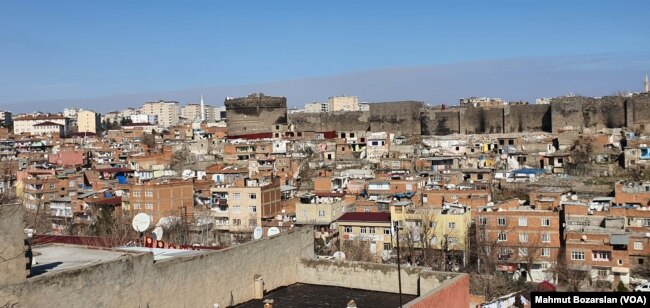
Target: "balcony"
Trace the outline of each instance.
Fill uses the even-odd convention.
[[[226,208],[225,210],[218,207],[213,207],[211,210],[211,216],[216,217],[229,217],[229,212]]]

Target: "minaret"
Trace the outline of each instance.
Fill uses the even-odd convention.
[[[204,106],[203,94],[201,94],[201,99],[200,103],[201,107],[201,121],[204,122],[206,121],[205,104]]]
[[[650,84],[648,79],[648,75],[646,73],[644,84],[644,92],[646,93],[650,93]]]

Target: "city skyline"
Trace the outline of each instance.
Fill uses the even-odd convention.
[[[473,1],[449,4],[412,3],[407,5],[381,2],[345,4],[329,6],[292,2],[280,4],[257,3],[253,11],[248,4],[197,3],[191,7],[175,3],[158,4],[154,7],[145,3],[80,4],[72,1],[60,3],[5,3],[0,11],[0,35],[3,39],[3,70],[0,75],[1,108],[10,109],[32,106],[46,109],[57,100],[82,100],[118,96],[134,97],[131,102],[100,100],[96,104],[139,104],[147,100],[164,99],[188,101],[205,89],[209,104],[222,103],[225,96],[241,96],[254,91],[289,97],[289,105],[296,106],[333,95],[357,95],[369,101],[416,99],[431,103],[451,103],[463,96],[510,96],[512,100],[562,95],[569,91],[591,96],[606,95],[610,92],[639,90],[639,82],[650,69],[650,41],[642,39],[650,34],[643,17],[647,2],[591,2],[588,8],[578,2],[523,3],[508,1],[487,4]],[[402,72],[432,70],[431,76],[425,73],[410,78],[417,81],[423,79],[437,83],[387,87],[387,83],[410,77]],[[566,70],[584,73],[578,78],[568,77],[557,84],[541,82],[547,79],[563,78]],[[435,74],[448,67],[465,68],[466,72]],[[350,83],[346,76],[361,76],[369,80]],[[521,74],[510,76],[501,72],[515,69]],[[484,67],[469,78],[475,65]],[[522,84],[521,75],[529,75],[528,84]],[[310,85],[304,90],[296,88],[305,84]],[[536,80],[540,70],[546,73]],[[603,79],[613,74],[612,81]]]

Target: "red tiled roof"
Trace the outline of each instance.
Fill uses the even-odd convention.
[[[31,115],[27,115],[23,116],[20,116],[14,119],[14,121],[29,120],[55,120],[66,119],[65,117],[57,115],[39,115],[35,116]]]
[[[46,122],[42,122],[34,125],[35,126],[54,126],[52,125],[60,126],[64,126],[64,125],[57,123],[49,121],[44,121]]]
[[[390,213],[380,212],[350,212],[346,213],[339,218],[338,221],[354,221],[375,222],[391,222],[391,217]]]
[[[98,205],[121,205],[121,197],[114,197],[110,198],[93,200],[92,199],[87,202],[92,203]]]
[[[125,168],[104,168],[102,169],[95,169],[95,171],[100,172],[110,173],[127,172],[134,172],[134,170]]]

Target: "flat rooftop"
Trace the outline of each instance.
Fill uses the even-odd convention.
[[[52,274],[61,271],[75,268],[88,266],[93,264],[117,259],[131,253],[118,251],[101,249],[102,248],[91,248],[83,246],[76,246],[58,245],[50,245],[36,246],[32,248],[35,260],[32,266],[31,276],[46,275]]]
[[[338,287],[297,283],[287,287],[276,289],[265,295],[262,300],[252,300],[236,306],[242,308],[258,308],[263,307],[265,299],[273,299],[273,306],[287,308],[320,307],[345,307],[350,300],[354,300],[358,307],[390,308],[399,307],[399,294]],[[403,305],[415,299],[417,296],[402,294]]]

